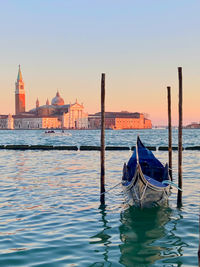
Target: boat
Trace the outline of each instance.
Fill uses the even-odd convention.
[[[154,155],[150,150],[145,147],[138,136],[136,146],[132,155],[128,162],[128,164],[124,163],[122,181],[122,186],[125,197],[126,202],[131,206],[146,208],[158,206],[167,205],[170,192],[170,183],[171,179],[169,175],[168,164],[164,166]]]
[[[69,132],[62,130],[60,131],[56,130],[58,131],[51,130],[47,130],[43,133],[46,135],[55,136],[69,136],[73,135]]]
[[[56,132],[53,130],[48,130],[44,132],[46,133],[44,134],[51,134]]]

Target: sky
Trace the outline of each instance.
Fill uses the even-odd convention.
[[[74,103],[77,97],[78,102],[84,104],[85,110],[90,114],[100,111],[100,87],[101,73],[106,73],[106,111],[118,111],[141,112],[146,113],[152,121],[153,125],[167,125],[167,86],[171,86],[172,94],[172,119],[173,125],[177,125],[178,117],[178,67],[183,67],[183,123],[200,122],[200,15],[200,0],[194,0],[57,0],[0,0],[0,59],[0,114],[14,114],[15,110],[14,101],[15,82],[17,77],[18,65],[20,64],[25,85],[26,95],[26,110],[33,108],[38,96],[41,105],[45,104],[47,98],[51,101],[58,89],[66,104]]]

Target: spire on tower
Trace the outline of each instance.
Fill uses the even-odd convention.
[[[39,101],[37,97],[36,104],[36,108],[40,107],[39,106]]]
[[[20,66],[19,64],[18,76],[17,77],[17,81],[22,81],[22,75]]]
[[[47,97],[46,104],[48,107],[49,105],[49,101]]]

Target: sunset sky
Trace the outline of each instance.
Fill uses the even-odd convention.
[[[177,125],[178,105],[178,80],[177,67],[183,66],[183,83],[184,91],[183,104],[184,124],[200,120],[200,0],[75,0],[7,0],[0,3],[0,34],[1,38],[0,47],[1,54],[0,67],[0,114],[14,113],[14,92],[18,69],[20,63],[25,86],[26,94],[26,110],[32,109],[38,96],[41,105],[45,104],[47,97],[51,101],[58,89],[66,103],[73,103],[76,99],[85,106],[85,111],[92,113],[100,111],[100,80],[102,72],[106,73],[106,111],[116,111],[143,112],[148,114],[154,125],[167,124],[167,86],[172,86],[172,108],[173,124]]]

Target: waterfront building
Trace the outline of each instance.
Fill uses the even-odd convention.
[[[54,98],[49,103],[49,99],[47,99],[45,105],[40,105],[40,102],[38,98],[36,100],[35,107],[28,111],[26,111],[25,94],[25,88],[20,65],[19,66],[17,78],[15,85],[15,115],[0,115],[0,129],[70,129],[100,129],[101,125],[101,112],[89,115],[85,112],[83,104],[78,103],[77,99],[73,104],[65,104],[65,102],[58,90]],[[139,112],[132,113],[124,111],[120,112],[105,112],[105,128],[110,129],[151,129],[152,125],[151,120],[147,119],[143,113],[137,113]]]
[[[10,114],[6,115],[0,115],[0,129],[14,129],[14,120],[12,115]]]
[[[55,129],[58,128],[62,128],[61,122],[57,116],[32,116],[30,115],[26,117],[23,113],[23,115],[19,115],[14,117],[14,129],[47,129],[51,128]]]
[[[192,122],[192,123],[186,126],[185,128],[188,129],[200,129],[200,123],[194,122]]]
[[[152,124],[150,119],[145,118],[144,114],[142,113],[135,112],[135,113],[126,112],[122,111],[123,112],[105,112],[105,128],[118,130],[119,129],[152,129]],[[92,128],[99,129],[101,126],[101,114],[100,112],[93,115],[89,115],[89,127]]]
[[[84,108],[83,104],[79,104],[77,100],[72,104],[65,104],[64,99],[61,97],[59,92],[57,90],[56,96],[52,100],[50,105],[48,98],[45,105],[40,105],[38,97],[35,106],[36,107],[26,112],[25,99],[25,89],[21,69],[19,64],[17,79],[15,86],[15,115],[0,115],[0,129],[44,129],[55,128],[76,129],[88,129],[88,114],[84,112]]]
[[[76,99],[76,102],[73,104],[69,104],[68,107],[67,112],[63,112],[62,121],[63,128],[76,129],[87,129],[88,127],[88,114],[85,113],[83,104],[79,104]]]

